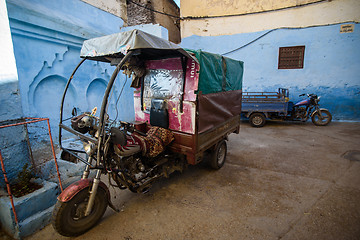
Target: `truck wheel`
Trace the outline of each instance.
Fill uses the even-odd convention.
[[[256,127],[263,127],[265,125],[266,119],[264,115],[265,114],[259,113],[255,113],[251,114],[251,115],[249,119],[251,126]]]
[[[213,169],[217,170],[221,168],[224,164],[226,159],[227,151],[227,145],[225,140],[221,140],[216,146],[214,150],[212,151],[210,161],[210,165]]]

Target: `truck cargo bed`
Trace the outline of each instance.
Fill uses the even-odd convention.
[[[288,90],[280,88],[278,92],[243,92],[242,99],[242,112],[247,118],[251,113],[256,112],[269,113],[273,112],[274,113],[278,113],[286,115],[287,114],[289,105]]]

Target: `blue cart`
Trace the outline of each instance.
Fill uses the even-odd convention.
[[[293,102],[289,102],[289,89],[279,88],[277,92],[244,92],[242,98],[242,114],[245,118],[249,118],[250,124],[255,127],[261,127],[265,125],[266,119],[275,119],[282,120],[286,119],[293,106]]]

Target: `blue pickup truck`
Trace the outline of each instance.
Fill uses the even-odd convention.
[[[289,90],[284,88],[279,88],[277,92],[244,92],[242,98],[242,116],[249,119],[250,124],[254,127],[261,127],[265,125],[266,119],[277,120],[300,121],[306,122],[310,118],[315,125],[324,126],[331,122],[332,116],[328,110],[320,107],[319,103],[320,99],[316,94],[302,94],[298,96],[303,96],[307,95],[307,98],[300,101],[294,104],[293,102],[289,101]]]

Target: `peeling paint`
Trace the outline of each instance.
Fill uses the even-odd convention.
[[[319,26],[349,22],[360,22],[360,15],[358,14],[360,7],[360,1],[356,0],[339,0],[335,1],[322,1],[321,3],[285,10],[239,16],[198,19],[195,20],[187,19],[181,21],[181,35],[183,39],[193,35],[206,36],[213,36],[230,35],[242,33],[249,33],[272,29],[289,27],[290,28],[303,28],[311,26]],[[214,15],[224,15],[235,14],[245,12],[254,12],[258,8],[264,7],[265,10],[271,10],[276,9],[278,4],[286,6],[291,2],[291,5],[295,5],[295,1],[264,1],[255,9],[248,9],[250,5],[254,6],[253,2],[245,1],[232,1],[235,2],[249,2],[248,4],[244,4],[239,12],[235,11],[235,8],[218,9]],[[182,11],[182,17],[191,16],[208,16],[215,8],[210,9],[206,5],[207,0],[197,1],[183,0]],[[300,1],[306,3],[311,1]],[[274,2],[274,6],[270,5]],[[203,31],[205,29],[208,31]]]
[[[355,27],[353,33],[340,33],[340,24],[296,29],[282,29],[257,32],[209,37],[193,36],[183,39],[181,47],[194,48],[201,46],[204,51],[213,52],[221,54],[234,50],[225,56],[244,61],[245,70],[244,72],[243,91],[277,91],[278,87],[289,88],[291,101],[297,101],[301,93],[314,93],[321,96],[320,104],[331,111],[334,120],[351,120],[360,121],[360,98],[358,94],[360,87],[360,73],[357,69],[360,65],[360,27],[358,23],[353,23]],[[284,70],[278,68],[278,53],[280,47],[305,45],[304,68]]]

